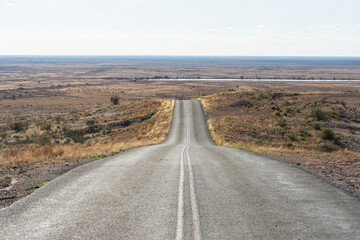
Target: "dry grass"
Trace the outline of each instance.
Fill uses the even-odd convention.
[[[136,122],[126,127],[114,127],[108,135],[101,132],[89,135],[84,143],[76,143],[72,142],[60,144],[53,143],[41,144],[24,144],[6,147],[0,150],[0,165],[13,165],[25,163],[33,163],[40,162],[45,163],[63,161],[72,161],[80,159],[95,158],[102,156],[110,155],[130,148],[147,145],[160,143],[164,140],[169,129],[174,101],[170,100],[153,100],[151,101],[146,101],[128,102],[119,107],[115,106],[103,109],[88,110],[84,115],[89,115],[90,112],[96,112],[99,116],[97,119],[95,115],[90,115],[91,118],[95,118],[99,121],[104,118],[109,114],[113,117],[110,113],[113,108],[117,110],[126,108],[124,114],[120,117],[125,118],[135,119],[139,116],[142,116],[150,111],[155,109],[156,113],[150,118],[140,122]],[[87,119],[79,119],[74,123],[75,127],[80,121],[84,122]],[[34,129],[33,131],[27,130],[27,132],[33,133]],[[81,126],[76,127],[81,128]]]
[[[201,101],[205,112],[210,133],[215,143],[219,145],[238,148],[300,165],[315,171],[332,179],[335,183],[360,196],[360,104],[360,92],[304,92],[265,91],[259,90],[249,90],[224,93],[203,97]],[[321,130],[317,127],[332,129],[335,134],[335,140],[321,138]],[[323,119],[318,119],[313,113],[319,109],[327,116]]]
[[[359,106],[360,94],[357,92],[349,93],[329,92],[325,93],[313,92],[299,93],[279,91],[275,91],[249,90],[224,93],[203,97],[202,102],[205,111],[208,116],[208,123],[215,142],[222,145],[235,145],[258,146],[262,147],[296,149],[318,150],[323,144],[338,145],[340,149],[348,149],[354,151],[359,151],[360,147],[360,139],[358,138],[360,129],[360,104]],[[321,129],[330,128],[336,133],[336,141],[329,141],[320,137],[321,133]],[[320,129],[315,129],[316,125]]]

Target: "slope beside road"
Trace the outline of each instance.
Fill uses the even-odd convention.
[[[157,145],[133,149],[114,156],[78,167],[50,182],[27,197],[0,211],[0,239],[360,239],[360,202],[346,193],[299,169],[295,166],[254,155],[240,150],[215,146],[210,139],[202,110],[198,101],[176,101],[171,129],[165,142]]]

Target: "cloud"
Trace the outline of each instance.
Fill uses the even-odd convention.
[[[6,6],[7,7],[14,7],[15,5],[16,4],[9,2],[11,3],[7,3]]]
[[[223,31],[222,29],[216,28],[206,28],[205,31],[208,32],[219,33]]]
[[[264,35],[258,34],[242,34],[227,36],[222,36],[218,34],[135,34],[115,31],[107,32],[31,32],[12,31],[8,32],[0,32],[0,46],[2,46],[0,53],[4,55],[15,54],[22,55],[27,54],[34,55],[38,54],[53,55],[231,55],[284,56],[294,55],[305,56],[309,55],[318,56],[360,56],[360,36],[347,36],[335,37],[331,34],[325,31],[320,35],[295,34],[290,37],[288,33],[284,34],[269,33]]]
[[[252,31],[255,33],[262,33],[269,32],[268,26],[260,24],[261,25],[257,25],[255,29],[255,30]]]
[[[257,28],[259,29],[263,29],[268,27],[265,25],[258,25]]]
[[[336,24],[330,25],[323,24],[319,26],[322,28],[329,29],[343,29],[344,27],[344,26],[340,24]]]

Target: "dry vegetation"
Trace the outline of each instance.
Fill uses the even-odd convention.
[[[359,141],[356,117],[352,112],[357,111],[358,94],[351,91],[360,91],[359,82],[286,82],[276,81],[260,82],[248,81],[166,82],[150,81],[146,79],[168,78],[299,78],[303,79],[320,78],[327,79],[340,78],[360,79],[360,71],[358,60],[325,62],[281,60],[271,61],[267,60],[224,58],[169,58],[165,57],[153,58],[107,58],[35,57],[31,59],[24,57],[0,57],[0,208],[29,193],[36,187],[81,164],[136,146],[159,143],[164,139],[170,122],[173,99],[190,99],[236,89],[236,92],[211,96],[203,98],[203,104],[210,103],[215,105],[207,109],[210,119],[221,126],[214,136],[219,143],[249,147],[269,151],[301,155],[300,157],[288,159],[303,159],[301,165],[313,165],[328,174],[329,168],[319,168],[332,164],[345,173],[334,171],[330,175],[349,176],[357,176],[358,168],[352,166],[357,163],[357,150]],[[312,129],[313,123],[319,123],[321,128],[331,128],[335,132],[336,140],[323,140],[319,143],[319,130]],[[329,117],[324,121],[313,120],[308,123],[311,105],[315,102]],[[258,98],[261,93],[269,94],[268,89],[276,91],[275,95],[282,93],[276,99]],[[324,143],[338,149],[330,154],[319,150]],[[263,131],[255,128],[244,129],[245,124],[258,124]],[[117,95],[120,105],[111,105],[110,98]],[[284,110],[293,105],[296,109],[292,112],[284,116]],[[287,122],[285,127],[279,127],[278,122],[283,119]],[[335,161],[333,156],[338,156],[349,161]],[[242,99],[246,101],[237,103],[232,107],[226,105]],[[353,178],[348,177],[344,180],[351,185]],[[247,99],[251,99],[251,106],[242,106],[247,104]],[[303,109],[304,102],[312,102]],[[297,118],[301,118],[301,124],[295,123]],[[294,134],[294,140],[289,139],[289,134]],[[241,89],[244,97],[237,96]],[[246,92],[254,88],[261,90]],[[350,117],[343,119],[343,114]],[[303,127],[306,131],[300,134]],[[357,186],[359,177],[354,184]],[[338,93],[332,93],[335,88]]]
[[[44,118],[43,120],[34,122],[22,121],[16,122],[12,124],[7,128],[3,127],[1,141],[3,146],[0,152],[0,165],[15,165],[19,163],[70,161],[102,155],[112,154],[132,147],[159,143],[164,140],[170,123],[173,101],[169,100],[143,100],[141,101],[127,102],[117,105],[96,108],[82,112],[78,112],[67,115],[62,115]]]
[[[256,89],[243,91],[233,91],[231,88],[229,92],[203,97],[201,100],[207,116],[209,128],[214,141],[220,145],[236,147],[260,153],[273,155],[278,158],[304,166],[332,178],[337,183],[345,182],[346,187],[355,193],[360,194],[360,93],[356,91],[350,92],[298,92],[263,90]]]

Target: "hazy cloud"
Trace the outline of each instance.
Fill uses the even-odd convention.
[[[337,56],[356,56],[356,52],[360,52],[360,46],[356,43],[360,42],[360,36],[344,37],[335,37],[322,34],[316,35],[296,34],[292,35],[286,34],[269,34],[258,36],[249,34],[245,35],[234,35],[231,37],[226,37],[221,35],[181,34],[132,34],[114,31],[110,32],[87,32],[75,33],[53,32],[23,32],[15,31],[13,32],[0,32],[0,44],[3,50],[1,54],[30,54],[77,55],[86,55],[90,54],[97,55],[238,55],[254,55],[261,56],[266,55],[279,56],[290,55],[309,56],[307,55],[320,56],[328,55]],[[342,46],[339,48],[338,41],[342,42]]]
[[[208,32],[219,33],[223,31],[222,29],[216,28],[206,28],[205,31]]]
[[[323,24],[319,26],[322,28],[329,29],[343,29],[344,27],[344,26],[340,24],[336,24],[330,25]]]

